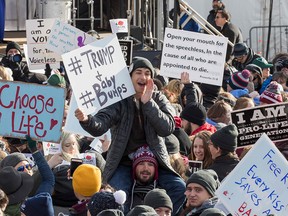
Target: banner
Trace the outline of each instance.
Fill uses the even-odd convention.
[[[58,143],[60,139],[64,111],[65,95],[65,89],[58,87],[19,82],[0,81],[0,135],[7,137],[13,137],[25,139],[25,135],[29,135],[33,139],[41,141],[54,142]]]
[[[216,194],[232,215],[250,215],[265,216],[269,215],[286,216],[288,215],[288,201],[287,197],[288,191],[288,163],[284,156],[280,152],[266,134],[263,134],[252,148],[247,154],[224,180],[216,192]]]
[[[287,119],[288,107],[288,103],[278,103],[276,104],[266,105],[262,106],[258,106],[251,108],[233,111],[231,114],[232,122],[237,126],[239,135],[238,136],[238,147],[254,144],[263,133],[266,133],[272,141],[288,140],[288,124]]]
[[[55,20],[54,24],[51,30],[52,33],[49,35],[46,46],[47,49],[59,54],[60,55],[66,53],[90,43],[91,43],[97,40],[93,37],[80,30],[69,24],[63,22],[59,20]]]
[[[88,114],[93,113],[100,109],[108,106],[134,94],[135,92],[130,76],[129,72],[125,63],[121,49],[116,35],[112,35],[105,38],[89,44],[85,46],[62,55],[67,74],[69,78],[79,109],[80,107]]]
[[[165,29],[164,42],[162,52],[160,71],[161,75],[180,79],[182,72],[189,72],[190,78],[192,81],[214,85],[222,86],[227,45],[228,40],[226,37],[222,37],[187,31],[168,28]]]
[[[53,19],[38,19],[33,20],[26,20],[26,34],[27,40],[28,56],[26,56],[26,59],[28,63],[29,67],[30,70],[45,69],[45,64],[49,64],[51,68],[55,68],[55,69],[60,67],[60,63],[61,57],[55,53],[47,49],[46,48],[47,39],[49,35],[51,32],[51,28],[55,20]]]

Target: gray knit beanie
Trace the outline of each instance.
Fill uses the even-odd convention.
[[[221,149],[231,152],[234,152],[237,146],[237,140],[238,132],[237,127],[233,124],[229,125],[228,125],[222,128],[211,135],[211,140],[213,144],[217,146]]]
[[[146,205],[138,205],[134,207],[127,215],[128,216],[158,216],[158,215],[155,210],[151,207]]]
[[[155,209],[161,207],[166,207],[172,210],[173,212],[173,204],[170,198],[167,194],[165,190],[163,189],[156,188],[148,192],[144,199],[144,205],[150,206]]]
[[[155,74],[155,71],[153,66],[151,62],[147,59],[143,57],[142,57],[137,56],[133,58],[132,61],[131,65],[129,67],[129,71],[131,75],[132,73],[132,72],[138,68],[146,68],[150,70],[151,72],[151,78],[154,78]]]
[[[189,178],[186,183],[186,187],[191,183],[196,183],[202,186],[206,189],[208,193],[214,197],[216,191],[220,185],[220,182],[219,182],[217,173],[213,170],[209,169],[205,170],[200,170],[192,174]]]
[[[19,162],[23,161],[27,161],[28,163],[32,162],[28,160],[23,153],[20,153],[16,152],[6,156],[0,163],[0,168],[3,168],[9,166],[15,167]]]
[[[202,216],[225,216],[225,214],[220,210],[216,208],[210,208],[205,210],[199,215]]]

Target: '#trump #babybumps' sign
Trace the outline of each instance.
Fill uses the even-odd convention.
[[[161,74],[169,77],[180,78],[181,72],[189,72],[191,80],[193,81],[215,85],[221,86],[222,84],[224,69],[228,38],[224,37],[215,36],[176,29],[166,28],[161,61]]]
[[[86,113],[90,114],[94,112],[98,109],[103,108],[134,94],[134,90],[128,70],[116,35],[113,35],[89,44],[85,46],[62,55],[65,67],[75,95],[78,106],[83,108]]]
[[[216,192],[217,195],[232,215],[263,216],[271,215],[284,216],[288,216],[288,201],[287,197],[288,191],[288,162],[275,146],[265,133],[263,134],[253,147],[221,184],[221,185]]]
[[[235,111],[231,113],[232,118],[232,122],[237,126],[239,135],[238,136],[238,147],[248,145],[254,144],[260,136],[264,133],[266,133],[272,141],[288,140],[288,123],[287,119],[288,107],[288,103],[282,103],[280,104],[279,103],[275,104],[262,106],[258,106],[253,108],[240,110]]]
[[[0,81],[0,133],[2,136],[23,138],[28,135],[35,139],[44,141],[59,142],[61,134],[61,129],[64,110],[65,92],[64,88],[18,82]]]

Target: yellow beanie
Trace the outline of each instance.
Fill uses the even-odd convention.
[[[83,196],[85,196],[89,197],[96,193],[97,192],[99,192],[101,185],[101,172],[99,168],[93,165],[89,164],[82,164],[74,171],[73,176],[72,183],[74,192],[75,192]]]

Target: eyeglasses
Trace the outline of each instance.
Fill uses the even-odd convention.
[[[17,171],[22,172],[26,169],[25,168],[28,170],[31,170],[32,169],[32,165],[30,164],[26,164],[26,165],[18,167],[17,170]]]
[[[215,19],[224,18],[222,17],[216,16]]]

